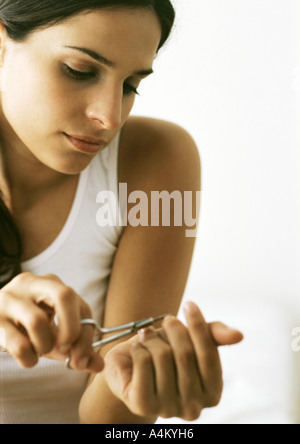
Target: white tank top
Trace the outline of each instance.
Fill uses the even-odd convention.
[[[65,284],[73,288],[90,306],[93,312],[93,318],[102,323],[106,294],[113,261],[123,229],[121,225],[115,226],[99,227],[96,220],[96,214],[100,207],[96,200],[98,193],[102,191],[112,191],[118,198],[118,167],[117,169],[120,133],[113,141],[109,147],[96,156],[85,171],[81,173],[77,190],[72,209],[63,229],[51,246],[34,258],[22,264],[22,271],[29,271],[37,275],[51,273],[60,277]],[[79,424],[78,409],[80,400],[86,387],[88,376],[82,373],[65,369],[63,364],[43,358],[34,369],[21,369],[11,356],[5,353],[0,353],[0,424]]]

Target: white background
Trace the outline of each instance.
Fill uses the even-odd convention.
[[[300,325],[300,129],[300,4],[298,0],[173,0],[177,13],[177,21],[173,36],[156,61],[154,77],[145,82],[135,106],[134,113],[172,121],[184,127],[192,134],[199,148],[202,164],[202,201],[199,234],[190,277],[184,299],[197,301],[208,321],[220,320],[243,331],[246,337],[243,344],[221,350],[224,369],[225,391],[219,407],[205,411],[198,423],[292,423],[300,419],[295,406],[300,404],[299,388],[300,372],[300,353],[291,351],[292,329]],[[179,419],[167,420],[160,419],[160,423],[182,423]]]

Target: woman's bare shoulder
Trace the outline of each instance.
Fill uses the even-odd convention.
[[[130,147],[138,144],[140,146],[147,146],[149,149],[149,144],[154,143],[164,144],[168,143],[172,143],[179,138],[179,142],[181,142],[192,144],[195,148],[195,143],[190,135],[184,128],[177,124],[164,120],[140,116],[131,116],[127,121],[122,131],[123,137],[126,142],[131,141]]]
[[[168,121],[146,117],[132,116],[128,120],[123,129],[120,143],[119,176],[120,180],[128,183],[138,181],[147,178],[162,181],[161,186],[166,180],[170,181],[173,176],[179,171],[187,173],[199,175],[200,161],[200,157],[198,147],[189,132],[179,125]],[[166,175],[170,173],[171,177]]]

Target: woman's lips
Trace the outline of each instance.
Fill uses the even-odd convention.
[[[83,136],[75,136],[64,133],[66,137],[72,144],[75,148],[82,152],[90,154],[95,154],[108,145],[107,141],[103,140],[97,140],[90,137]],[[84,141],[82,138],[80,137],[84,137]]]

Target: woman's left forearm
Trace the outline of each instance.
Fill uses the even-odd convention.
[[[104,372],[97,375],[87,389],[82,398],[79,409],[79,415],[81,424],[155,424],[157,417],[142,417],[134,415],[111,391],[106,382]]]

